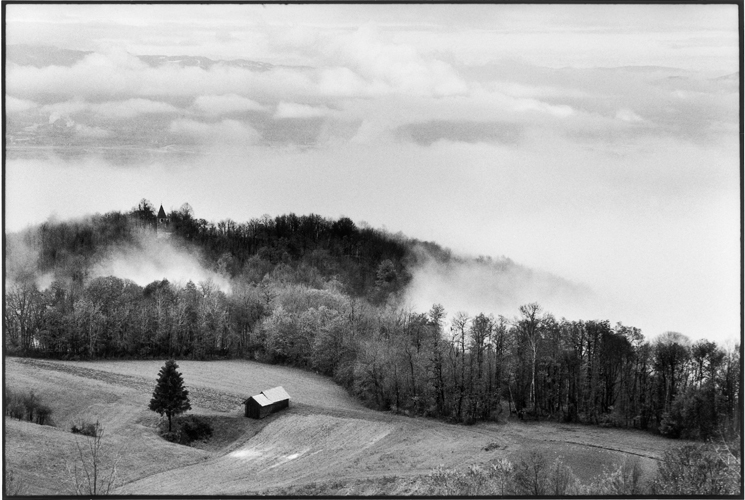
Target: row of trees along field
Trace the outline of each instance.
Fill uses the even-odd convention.
[[[230,357],[293,365],[327,374],[371,407],[464,422],[504,418],[511,412],[525,418],[542,418],[646,429],[672,437],[704,438],[735,432],[740,418],[740,346],[727,349],[707,341],[690,342],[684,335],[668,332],[648,342],[638,329],[605,321],[560,321],[536,304],[523,305],[511,318],[448,312],[436,304],[427,313],[400,309],[396,300],[406,285],[420,247],[439,260],[455,259],[438,247],[367,228],[359,229],[350,219],[328,220],[315,215],[267,217],[241,225],[229,221],[213,224],[194,219],[188,206],[170,214],[174,230],[172,243],[199,247],[207,264],[230,279],[230,293],[222,292],[211,282],[175,284],[162,279],[143,286],[112,276],[90,277],[90,268],[110,247],[135,244],[141,227],[154,221],[153,207],[144,201],[128,214],[112,213],[79,222],[50,223],[14,236],[38,253],[32,268],[16,267],[6,290],[4,317],[5,344],[8,354],[91,359],[104,357],[202,359]],[[51,273],[55,279],[42,291],[37,284],[40,273]]]

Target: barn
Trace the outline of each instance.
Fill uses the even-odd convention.
[[[245,416],[257,419],[263,418],[270,414],[289,407],[289,403],[290,397],[286,391],[280,386],[263,391],[256,395],[250,397],[244,401],[245,407]]]

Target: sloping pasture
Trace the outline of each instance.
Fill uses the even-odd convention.
[[[191,391],[203,389],[202,394],[206,398],[210,390],[217,390],[223,393],[219,399],[224,403],[224,394],[235,395],[236,409],[244,399],[265,389],[282,385],[288,392],[294,402],[329,408],[352,409],[364,409],[359,403],[326,377],[310,372],[294,368],[263,364],[255,362],[240,360],[214,361],[184,361],[177,361],[187,387]],[[120,361],[71,362],[44,361],[65,369],[72,367],[84,370],[96,370],[113,375],[121,375],[146,380],[154,387],[160,369],[166,361]]]
[[[6,386],[16,390],[33,389],[52,409],[56,428],[5,419],[6,462],[26,486],[29,494],[69,493],[67,467],[75,461],[77,437],[69,433],[70,424],[78,419],[100,420],[105,427],[107,451],[121,453],[118,494],[140,495],[294,493],[415,494],[417,480],[439,466],[461,468],[505,457],[515,460],[532,448],[543,451],[551,461],[559,456],[585,482],[630,455],[639,459],[648,480],[664,450],[679,443],[639,432],[549,423],[482,424],[471,426],[452,425],[429,419],[404,417],[365,409],[329,379],[299,370],[244,361],[178,362],[190,395],[193,413],[211,416],[221,429],[211,443],[197,448],[167,443],[154,430],[160,418],[147,408],[162,361],[118,361],[70,362],[6,358]],[[280,384],[292,395],[291,408],[260,421],[243,418],[241,402],[246,396]]]

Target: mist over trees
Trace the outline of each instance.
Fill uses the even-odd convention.
[[[230,282],[227,290],[210,281],[175,283],[162,278],[143,285],[128,279],[91,272],[110,250],[138,245],[143,238],[155,238],[156,210],[146,199],[127,213],[113,212],[76,221],[52,222],[9,236],[4,317],[5,345],[7,354],[72,359],[127,358],[210,359],[231,357],[292,365],[328,375],[370,407],[467,423],[507,418],[511,414],[526,419],[548,419],[652,430],[670,437],[708,438],[735,433],[741,417],[739,400],[741,363],[738,346],[726,349],[705,339],[694,343],[679,333],[669,332],[648,342],[637,328],[601,320],[560,320],[534,302],[497,316],[448,311],[436,303],[427,311],[406,310],[400,301],[423,248],[429,257],[446,263],[458,259],[440,247],[357,225],[347,217],[333,220],[316,215],[263,217],[243,223],[226,220],[215,223],[196,218],[188,204],[170,213],[171,244],[197,253],[203,266]]]

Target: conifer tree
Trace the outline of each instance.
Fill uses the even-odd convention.
[[[161,416],[164,414],[168,417],[169,427],[169,433],[171,430],[171,421],[172,417],[191,409],[188,395],[189,391],[185,389],[181,373],[177,371],[178,366],[175,361],[172,359],[167,361],[160,371],[156,387],[153,393],[153,397],[150,402],[149,409],[156,412]]]

